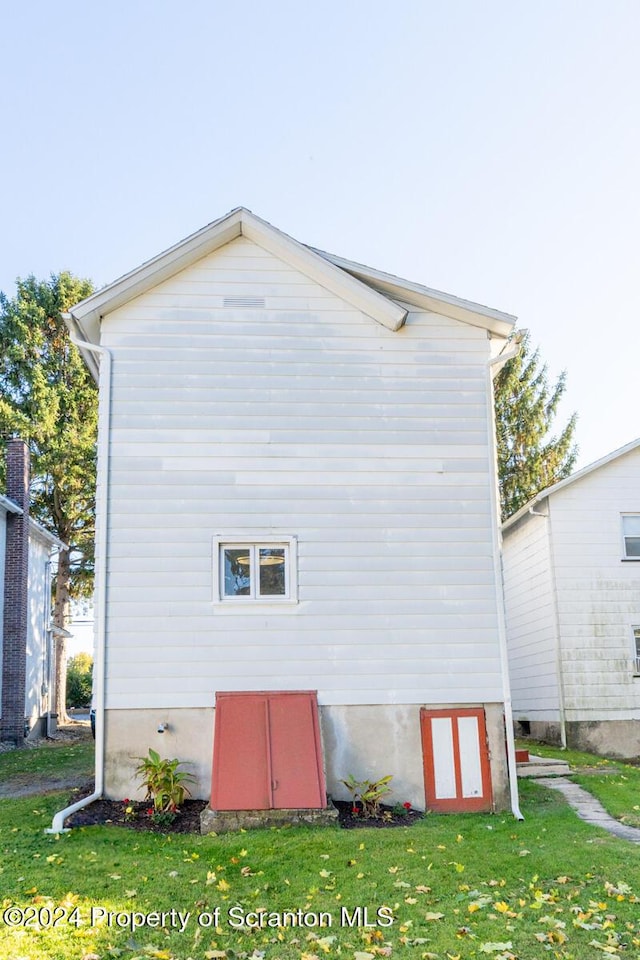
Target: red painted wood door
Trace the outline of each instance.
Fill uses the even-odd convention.
[[[267,691],[252,693],[217,693],[216,708],[211,805],[212,809],[227,810],[321,808],[326,806],[325,788],[316,695],[314,691],[278,692]]]
[[[422,708],[421,713],[421,726],[426,804],[427,808],[444,812],[487,811],[492,808],[492,790],[484,711],[482,708],[455,708],[432,710]]]

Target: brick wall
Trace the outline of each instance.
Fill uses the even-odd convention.
[[[0,714],[0,740],[22,743],[24,736],[27,628],[28,622],[28,595],[29,455],[26,443],[18,439],[10,439],[7,445],[7,476],[6,495],[22,509],[22,515],[7,514],[4,598],[4,615],[2,673],[2,698]]]

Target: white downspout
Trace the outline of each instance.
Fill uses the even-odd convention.
[[[500,506],[497,465],[495,407],[494,409],[492,366],[506,360],[507,354],[490,359],[487,365],[487,400],[490,449],[491,497],[491,505],[493,517],[493,559],[498,605],[497,615],[498,621],[498,632],[502,677],[507,757],[510,791],[511,807],[514,817],[519,820],[524,820],[519,804],[511,693],[507,649],[501,547]],[[518,353],[515,348],[512,354]],[[508,357],[512,355],[510,351]]]
[[[557,583],[554,568],[554,561],[550,558],[551,582],[551,590],[553,605],[554,628],[555,632],[554,643],[554,648],[558,689],[558,702],[561,744],[562,749],[567,749],[566,715],[565,710],[565,690],[560,638],[560,625]],[[545,518],[546,523],[547,542],[549,550],[549,557],[554,558],[553,536],[551,514],[551,502],[547,498],[547,513],[535,511],[533,503],[529,508],[529,515]]]
[[[111,403],[111,380],[112,358],[110,351],[104,347],[92,344],[70,333],[70,340],[75,346],[100,355],[100,405],[98,451],[98,462],[101,466],[103,481],[98,497],[96,529],[100,542],[96,542],[96,622],[94,684],[96,711],[95,736],[95,788],[92,794],[57,812],[53,818],[52,825],[44,833],[57,834],[70,831],[64,825],[65,820],[71,815],[101,797],[104,789],[104,725],[106,601],[107,550],[108,536],[109,458]],[[75,318],[70,314],[63,314],[63,319],[77,328]]]

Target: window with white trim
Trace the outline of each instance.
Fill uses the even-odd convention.
[[[634,643],[635,656],[634,665],[634,675],[640,676],[640,627],[633,627]]]
[[[640,560],[640,513],[634,514],[622,514],[623,556],[624,559]]]
[[[215,537],[217,576],[216,599],[221,602],[238,603],[296,601],[296,564],[295,537],[251,539],[245,535],[242,539],[228,536]]]

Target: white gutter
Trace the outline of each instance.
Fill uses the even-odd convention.
[[[46,829],[44,833],[57,834],[70,831],[64,825],[65,820],[75,812],[87,806],[102,796],[104,788],[104,724],[106,601],[107,550],[108,532],[109,456],[111,404],[111,379],[112,357],[110,351],[104,347],[92,344],[75,336],[71,329],[79,330],[75,319],[71,313],[62,315],[70,330],[70,340],[75,345],[100,356],[100,407],[98,449],[98,458],[104,479],[97,504],[96,531],[99,535],[100,543],[96,543],[96,624],[94,685],[96,709],[95,739],[95,788],[92,794],[57,812],[54,816],[51,828]]]
[[[498,355],[487,363],[487,410],[490,450],[491,496],[493,544],[493,559],[498,605],[497,604],[498,634],[502,677],[506,743],[511,805],[512,813],[517,820],[524,820],[519,804],[511,691],[510,684],[506,634],[505,611],[501,549],[500,505],[497,466],[495,411],[493,399],[493,387],[492,366],[505,361],[505,357]]]

